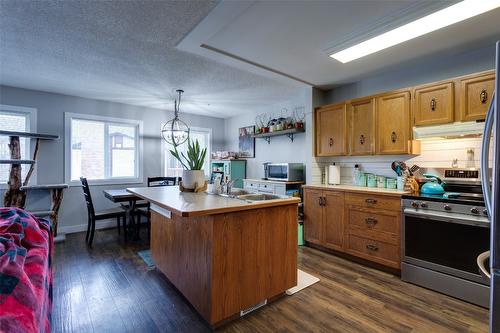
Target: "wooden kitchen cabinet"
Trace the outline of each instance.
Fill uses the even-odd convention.
[[[370,155],[374,153],[375,115],[375,98],[369,98],[354,100],[349,104],[349,117],[350,139],[350,155]]]
[[[425,85],[416,87],[414,93],[414,122],[415,126],[423,126],[450,123],[454,121],[454,82],[446,82],[437,84]]]
[[[344,193],[331,191],[323,191],[323,218],[324,230],[323,246],[337,250],[342,250],[343,246],[344,230]]]
[[[317,189],[304,189],[304,241],[336,250],[342,250],[343,246],[344,230],[344,221],[343,217],[344,209],[344,193],[342,192],[315,190]]]
[[[323,190],[306,189],[303,191],[304,223],[304,240],[318,245],[322,245],[323,233],[323,209],[322,202]]]
[[[316,109],[315,118],[316,140],[316,156],[339,156],[347,154],[347,129],[347,113],[346,104],[342,103],[343,104],[327,105]]]
[[[494,84],[495,76],[494,72],[488,72],[466,77],[460,81],[460,115],[462,121],[472,121],[485,119],[494,91]]]
[[[326,250],[333,250],[344,253],[396,269],[400,269],[401,207],[401,199],[399,195],[385,195],[346,190],[340,190],[328,188],[317,188],[313,186],[309,188],[304,188],[304,238],[307,243],[317,245]]]
[[[409,143],[411,138],[410,115],[410,91],[403,91],[401,92],[385,94],[376,98],[376,154],[407,154],[409,150]]]

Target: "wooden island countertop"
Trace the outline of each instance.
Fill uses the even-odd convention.
[[[252,202],[205,193],[181,192],[177,186],[168,186],[164,187],[151,187],[129,188],[126,190],[177,215],[187,217],[209,215],[225,213],[277,206],[295,204],[299,203],[301,199],[292,197],[284,199],[269,200]]]
[[[298,233],[297,216],[298,198],[291,198],[253,202],[203,193],[181,193],[177,187],[158,187],[156,188],[129,188],[129,192],[150,202],[151,206],[151,254],[156,266],[185,297],[211,326],[215,327],[240,316],[283,295],[286,290],[297,285],[297,246]]]

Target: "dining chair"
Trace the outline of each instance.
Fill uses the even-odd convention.
[[[148,177],[147,182],[147,186],[150,187],[175,186],[178,185],[182,178],[180,177]],[[150,237],[151,217],[150,206],[148,205],[147,207],[139,208],[137,209],[137,213],[139,220],[138,226],[140,223],[140,219],[142,216],[146,217],[147,221],[148,237]]]
[[[95,232],[95,224],[97,220],[101,220],[113,218],[116,218],[117,224],[118,233],[120,233],[120,221],[123,220],[123,225],[125,229],[125,220],[126,216],[124,211],[119,207],[109,209],[96,212],[94,208],[89,186],[86,178],[80,177],[81,182],[83,191],[88,213],[88,223],[86,237],[86,241],[89,246],[92,247],[93,240]]]

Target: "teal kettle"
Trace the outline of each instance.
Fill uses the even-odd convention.
[[[438,177],[434,175],[430,174],[424,174],[422,175],[431,180],[422,186],[420,191],[424,194],[435,195],[441,195],[445,193],[445,191],[442,185],[443,184],[442,180]]]

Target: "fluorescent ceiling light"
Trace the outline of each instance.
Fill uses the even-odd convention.
[[[500,7],[500,0],[465,0],[458,3],[428,15],[404,25],[369,39],[353,46],[330,55],[333,58],[343,63],[345,63],[393,46],[426,34],[459,22],[484,13],[494,9]]]

